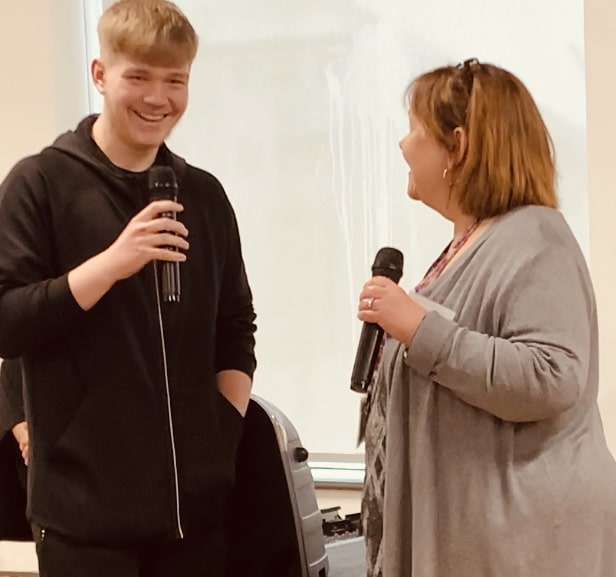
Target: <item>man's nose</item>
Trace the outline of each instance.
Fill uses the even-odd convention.
[[[167,94],[165,84],[156,82],[150,84],[146,92],[144,97],[144,101],[149,104],[158,105],[162,105],[166,104],[167,100]]]

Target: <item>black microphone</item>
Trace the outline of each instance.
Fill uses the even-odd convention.
[[[351,390],[361,393],[366,393],[374,374],[383,339],[384,331],[378,324],[364,322],[361,333],[353,368],[351,379]],[[372,276],[384,276],[398,283],[402,276],[403,266],[403,254],[395,248],[383,247],[377,253],[372,268]]]
[[[153,166],[148,173],[148,182],[150,201],[159,200],[170,200],[177,201],[178,189],[177,179],[174,170],[169,166]],[[180,280],[180,271],[179,262],[162,261],[161,266],[161,286],[162,298],[164,302],[179,302],[181,293]],[[177,219],[176,212],[168,212],[160,214],[163,217]],[[168,247],[172,250],[179,250],[176,248]]]

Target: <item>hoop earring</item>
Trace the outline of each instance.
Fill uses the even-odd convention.
[[[448,168],[445,168],[442,175],[443,180],[447,180],[448,172],[449,172]],[[453,186],[454,182],[450,180],[448,183],[448,185],[450,189],[450,196],[451,194],[451,190]]]

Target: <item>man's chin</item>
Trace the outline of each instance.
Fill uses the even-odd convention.
[[[141,134],[135,139],[142,148],[146,149],[157,148],[161,146],[169,136],[170,131],[161,131],[156,134]]]

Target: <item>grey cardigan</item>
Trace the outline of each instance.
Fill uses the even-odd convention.
[[[561,213],[553,209],[531,206],[517,209],[496,220],[470,248],[423,291],[423,295],[455,311],[454,321],[430,311],[419,327],[408,351],[394,340],[387,345],[380,377],[388,395],[386,427],[387,439],[383,539],[383,577],[616,577],[616,464],[607,447],[597,404],[598,374],[597,311],[585,259]]]

